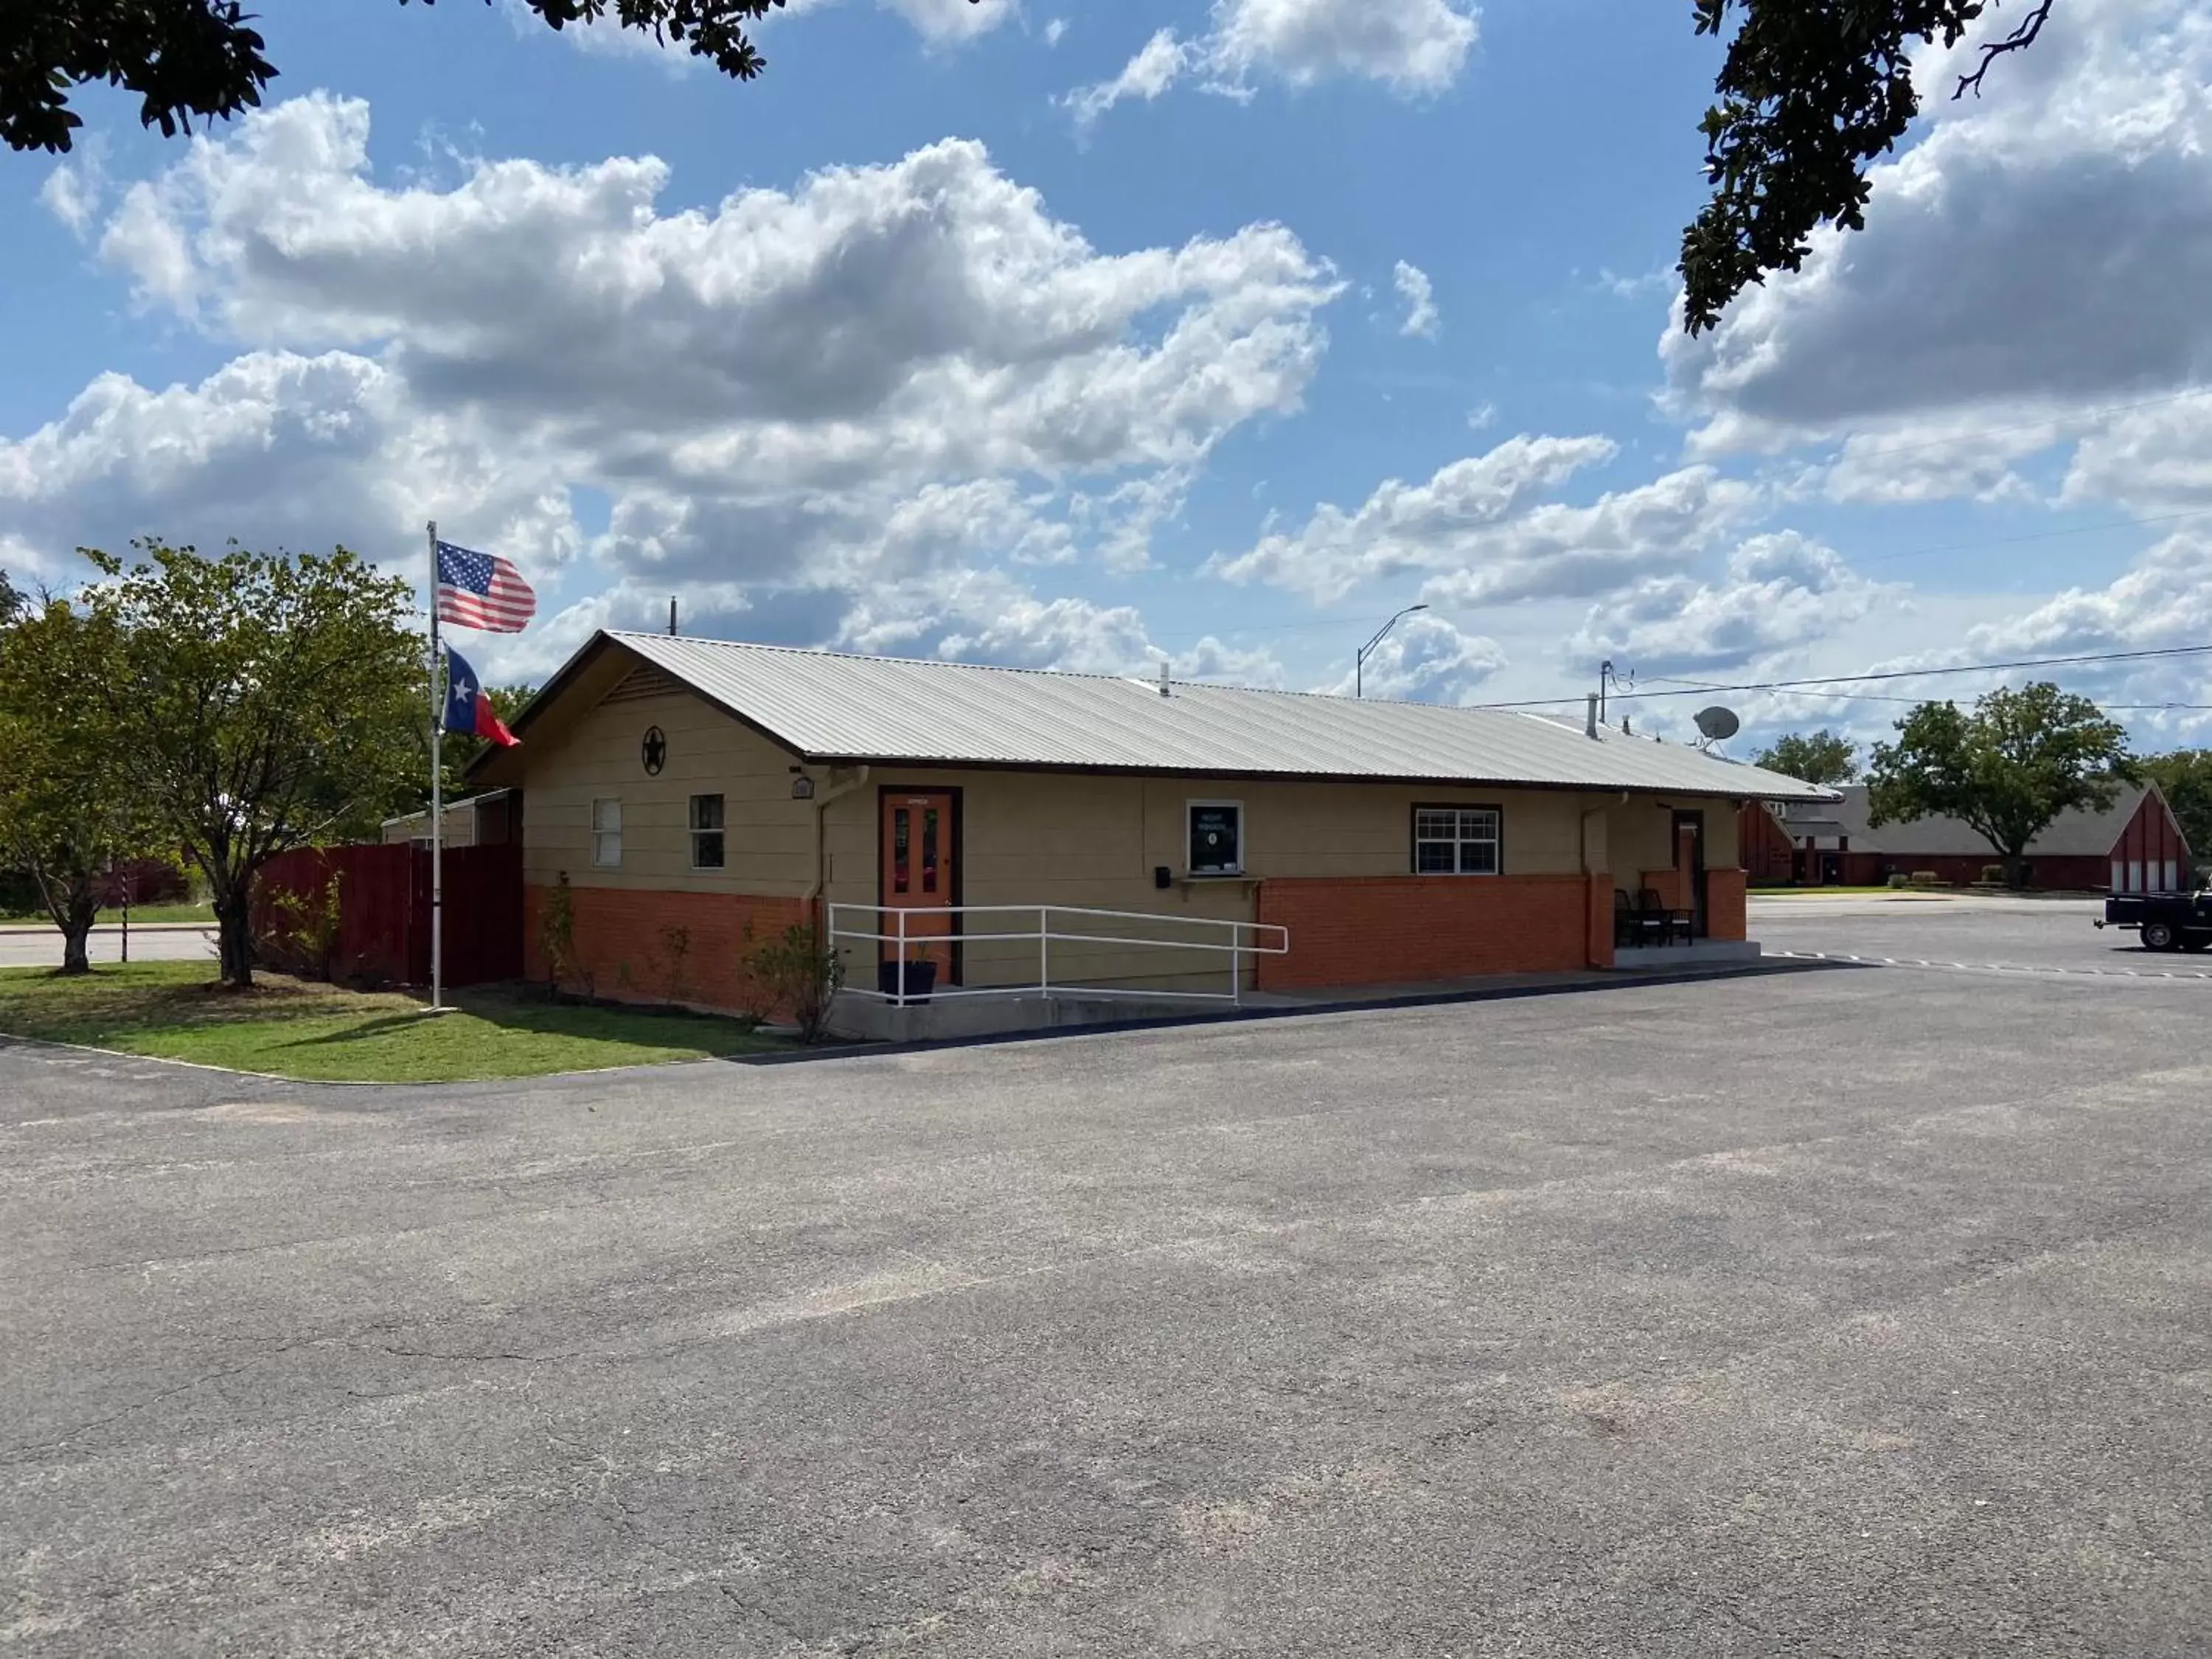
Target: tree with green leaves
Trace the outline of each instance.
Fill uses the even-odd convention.
[[[39,607],[21,607],[0,641],[0,863],[27,874],[40,904],[63,936],[62,974],[88,972],[88,938],[98,915],[105,881],[117,863],[145,855],[157,838],[138,804],[125,749],[108,716],[112,692],[124,672],[120,635],[111,618],[80,611],[57,598]]]
[[[2212,750],[2197,749],[2177,750],[2139,758],[2136,763],[2141,775],[2156,783],[2165,796],[2197,864],[2212,861]]]
[[[1715,85],[1718,98],[1702,120],[1711,198],[1683,234],[1680,264],[1687,330],[1693,335],[1714,325],[1730,300],[1771,271],[1799,270],[1816,225],[1863,229],[1869,166],[1902,137],[1920,110],[1909,57],[1913,42],[1955,45],[1997,0],[1692,0],[1696,33],[1719,36],[1734,22],[1735,31]],[[1994,60],[2033,44],[2051,12],[2053,0],[2022,0],[2027,6],[2010,31],[1994,31],[1978,45],[1979,63],[1956,81],[1952,99],[1979,92]]]
[[[4,628],[12,623],[27,608],[28,601],[11,583],[5,570],[0,568],[0,628]]]
[[[1848,738],[1824,729],[1814,732],[1785,734],[1754,757],[1753,763],[1759,767],[1811,783],[1832,787],[1853,781],[1858,775],[1856,744]]]
[[[8,0],[0,6],[0,139],[15,150],[69,151],[82,119],[69,107],[71,90],[88,82],[105,82],[139,96],[141,123],[169,137],[259,105],[263,88],[278,72],[264,54],[265,42],[238,0]],[[744,29],[786,0],[522,0],[542,21],[556,31],[572,25],[614,27],[681,45],[734,79],[750,80],[766,66]]]
[[[413,601],[406,580],[384,576],[343,547],[326,556],[282,556],[231,550],[219,558],[147,540],[137,564],[87,550],[106,578],[82,595],[90,614],[119,631],[123,670],[112,678],[106,706],[115,744],[131,757],[133,784],[148,812],[204,876],[217,921],[222,979],[238,988],[252,985],[251,899],[256,874],[280,852],[372,834],[380,820],[410,800],[418,770],[428,697],[423,641],[409,629]]]
[[[1923,702],[1896,724],[1898,741],[1874,746],[1868,770],[1870,825],[1939,816],[1959,818],[1984,837],[2002,858],[2008,885],[2024,885],[2027,845],[2065,811],[2107,811],[2135,768],[2124,729],[2088,698],[2064,692],[2050,682],[2036,682],[2017,690],[2000,688],[1980,697],[1970,714],[1949,702]]]

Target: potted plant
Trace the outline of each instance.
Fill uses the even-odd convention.
[[[878,989],[884,996],[896,998],[901,994],[902,980],[904,999],[908,1003],[930,1001],[938,970],[937,961],[925,954],[927,947],[922,941],[909,941],[907,946],[908,955],[903,961],[895,958],[878,963]]]

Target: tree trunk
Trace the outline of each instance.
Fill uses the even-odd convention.
[[[63,936],[64,951],[59,973],[64,976],[89,974],[88,937],[98,915],[99,897],[94,879],[82,872],[59,891],[49,885],[46,890],[49,913]]]
[[[246,886],[242,884],[231,890],[214,896],[212,902],[217,922],[221,978],[224,984],[238,989],[252,988],[254,955]]]
[[[2006,885],[2009,890],[2021,890],[2027,886],[2027,865],[2023,848],[2007,851],[2002,859]]]
[[[89,974],[88,939],[97,912],[89,907],[72,907],[62,924],[64,953],[60,973],[64,975]]]

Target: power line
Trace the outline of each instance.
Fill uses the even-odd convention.
[[[1842,701],[1872,702],[1916,707],[1928,699],[1868,692],[1802,688],[1795,690],[1792,695],[1830,697]],[[2157,702],[2131,703],[2100,702],[2100,707],[2109,712],[2212,711],[2212,704],[2167,701]],[[1708,692],[1729,689],[1708,683],[1683,680],[1676,677],[1649,676],[1651,680]]]
[[[1949,666],[1813,677],[1794,680],[1687,686],[1679,690],[1612,693],[1609,702],[1699,695],[1716,691],[1734,692],[1783,690],[2069,665],[2172,659],[2212,653],[2212,644],[2125,652],[2107,652]],[[1583,693],[1570,696],[1498,702],[1474,706],[1494,709],[1555,707],[1583,702]]]

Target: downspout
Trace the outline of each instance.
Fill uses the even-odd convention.
[[[870,777],[871,767],[863,763],[847,781],[817,791],[813,804],[813,875],[801,901],[817,928],[817,938],[827,947],[825,920],[820,907],[826,884],[826,806],[862,787]]]

